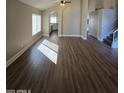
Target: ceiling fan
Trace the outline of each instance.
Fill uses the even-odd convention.
[[[71,1],[61,0],[60,5],[61,6],[65,6],[66,3],[71,3]]]

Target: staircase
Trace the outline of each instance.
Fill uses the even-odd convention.
[[[106,44],[110,46],[112,46],[112,43],[113,41],[118,38],[118,31],[116,31],[118,29],[118,19],[115,20],[115,22],[113,23],[113,25],[112,25],[112,30],[113,30],[113,32],[108,36],[105,39],[103,39],[103,41]],[[117,36],[115,37],[115,35]],[[113,39],[114,38],[114,40]],[[115,31],[115,32],[114,31]],[[117,35],[116,34],[117,34]]]
[[[112,45],[113,39],[113,33],[111,34],[104,39],[103,40],[104,43],[110,46]]]

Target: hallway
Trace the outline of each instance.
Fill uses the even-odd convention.
[[[53,33],[49,38],[45,37],[42,38],[13,63],[10,67],[7,68],[7,89],[31,89],[32,93],[117,93],[118,87],[118,63],[117,50],[112,49],[106,45],[102,43],[91,37],[88,37],[88,40],[82,40],[81,38],[69,37],[57,37],[55,33]],[[44,39],[58,46],[57,60],[56,64],[51,61],[48,57],[38,50],[38,46],[43,43]],[[50,52],[47,53],[50,54]]]

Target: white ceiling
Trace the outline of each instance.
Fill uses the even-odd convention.
[[[56,4],[57,4],[62,0],[17,0],[31,6],[37,8],[41,10],[44,10],[53,6]]]

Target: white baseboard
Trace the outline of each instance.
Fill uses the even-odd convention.
[[[83,36],[80,36],[82,39],[87,40],[87,38]]]
[[[60,35],[58,35],[58,37],[63,37]]]
[[[80,37],[80,35],[61,35],[61,37]]]
[[[40,35],[39,37],[35,39],[31,42],[28,44],[27,45],[27,46],[22,49],[16,54],[8,60],[7,59],[6,67],[8,67],[18,58],[28,49],[39,39],[42,37]]]

